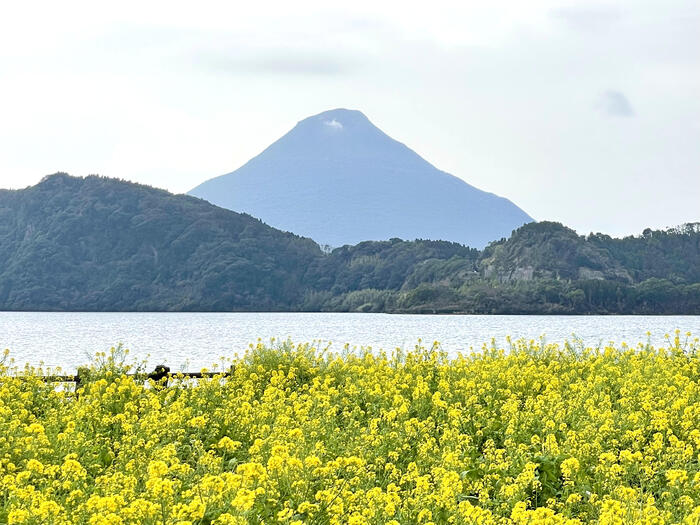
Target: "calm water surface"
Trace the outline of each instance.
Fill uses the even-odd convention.
[[[323,346],[332,341],[331,348],[340,351],[346,342],[353,347],[369,346],[375,349],[414,348],[419,338],[429,345],[436,340],[452,355],[477,349],[494,337],[498,345],[505,345],[505,336],[530,339],[544,337],[547,342],[563,342],[577,336],[589,347],[614,341],[634,344],[648,341],[646,332],[651,331],[651,344],[664,345],[664,335],[678,329],[700,335],[700,316],[467,316],[361,314],[347,313],[34,313],[0,312],[0,349],[8,348],[16,363],[44,364],[71,372],[79,365],[85,364],[94,353],[122,343],[136,360],[148,359],[149,365],[165,363],[175,370],[195,370],[210,366],[221,358],[243,353],[248,346],[259,338],[266,342],[272,337],[300,342],[319,341]]]

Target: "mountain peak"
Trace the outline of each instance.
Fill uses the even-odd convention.
[[[361,111],[343,108],[335,108],[304,119],[300,122],[316,121],[326,124],[330,122],[335,121],[342,124],[344,120],[346,124],[352,124],[367,123],[371,124],[369,120]]]
[[[57,172],[55,173],[44,176],[40,181],[39,184],[49,183],[59,181],[70,181],[75,180],[80,178],[76,177],[64,172]]]
[[[290,134],[303,130],[320,133],[324,136],[332,136],[352,134],[375,133],[379,131],[361,111],[342,108],[328,110],[299,121]]]

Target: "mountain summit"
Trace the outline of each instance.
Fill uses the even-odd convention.
[[[507,236],[516,228],[533,219],[507,199],[479,190],[460,179],[438,169],[403,144],[391,138],[371,123],[362,112],[336,108],[302,120],[292,130],[237,170],[207,181],[193,189],[190,194],[207,200],[216,205],[252,215],[277,228],[312,238],[321,244],[337,246],[368,240],[380,240],[392,238],[448,240],[480,248],[489,242]]]

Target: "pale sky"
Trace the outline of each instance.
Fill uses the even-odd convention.
[[[63,170],[77,176],[98,173],[184,193],[205,180],[236,169],[306,117],[336,107],[358,109],[390,136],[408,145],[428,161],[479,188],[509,198],[537,220],[558,220],[582,233],[595,232],[623,235],[700,220],[700,3],[695,0],[578,1],[520,0],[401,2],[364,1],[342,2],[123,1],[109,2],[56,1],[4,3],[0,23],[0,188],[20,188],[37,183],[44,175]]]

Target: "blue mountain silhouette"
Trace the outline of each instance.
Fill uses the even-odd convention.
[[[334,247],[369,240],[382,240],[391,238],[449,240],[480,248],[491,241],[510,235],[511,231],[533,219],[509,200],[478,189],[458,178],[438,169],[403,144],[391,138],[371,123],[362,112],[336,108],[302,120],[292,130],[237,170],[207,181],[191,190],[190,194],[222,207],[249,214],[274,227],[312,238],[320,244]]]

